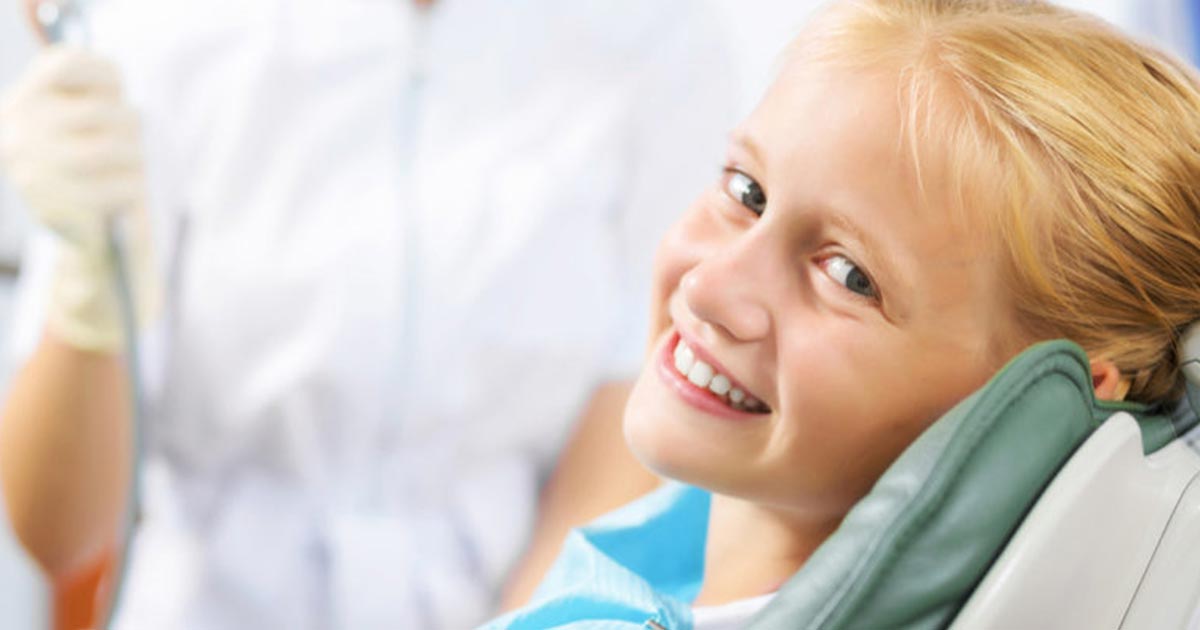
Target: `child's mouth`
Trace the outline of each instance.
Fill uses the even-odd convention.
[[[705,389],[734,410],[751,413],[765,414],[770,412],[770,408],[734,384],[731,378],[718,372],[712,366],[696,357],[693,351],[682,338],[678,338],[673,354],[673,366],[677,372],[698,388]]]

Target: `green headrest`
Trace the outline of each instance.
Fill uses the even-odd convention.
[[[848,513],[841,525],[748,627],[765,630],[793,629],[942,628],[950,623],[1057,471],[1102,421],[1117,411],[1128,411],[1140,420],[1146,452],[1157,450],[1177,436],[1169,417],[1149,414],[1141,405],[1095,401],[1088,358],[1076,344],[1062,340],[1036,344],[1014,359],[989,382],[928,428],[882,476],[870,492]]]

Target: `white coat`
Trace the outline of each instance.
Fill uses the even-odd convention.
[[[166,315],[148,339],[149,439],[144,486],[146,502],[118,628],[436,629],[470,627],[493,611],[495,590],[530,532],[538,483],[592,388],[607,378],[631,375],[640,361],[652,250],[665,227],[716,174],[736,99],[720,36],[693,0],[440,0],[430,17],[424,47],[415,42],[416,13],[407,0],[109,0],[92,12],[93,46],[122,65],[130,98],[144,111],[153,218],[169,284]],[[27,258],[17,344],[27,353],[37,338],[55,245],[43,235]],[[420,64],[425,85],[414,99],[413,75]]]

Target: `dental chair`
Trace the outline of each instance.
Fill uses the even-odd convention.
[[[1182,437],[1198,423],[1188,403],[1168,416],[1135,404],[1096,401],[1087,356],[1073,342],[1055,341],[1035,345],[1012,361],[985,386],[946,414],[911,445],[845,518],[842,524],[749,626],[754,630],[916,628],[1032,630],[1177,629],[1200,630],[1200,454]],[[1188,400],[1200,401],[1200,391],[1189,384]]]

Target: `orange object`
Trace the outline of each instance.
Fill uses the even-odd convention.
[[[53,587],[53,630],[77,630],[95,628],[102,620],[117,556],[115,549],[111,548],[101,553],[94,561],[69,575],[55,579]]]

